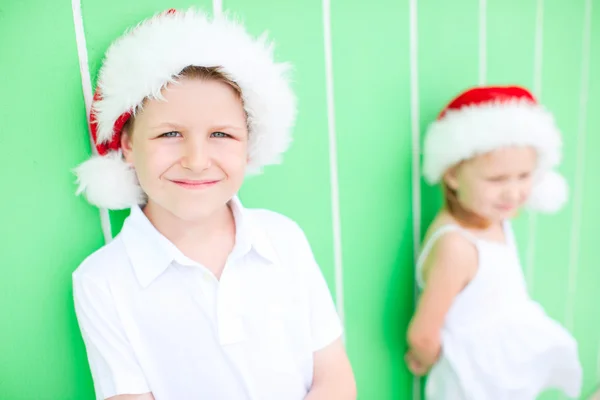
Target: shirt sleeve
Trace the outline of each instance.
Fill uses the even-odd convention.
[[[122,394],[141,394],[150,392],[146,379],[137,361],[119,318],[108,284],[104,284],[75,274],[73,278],[73,292],[76,315],[85,345],[97,399],[103,399]]]
[[[342,324],[328,286],[320,268],[315,259],[309,243],[303,231],[299,228],[302,233],[301,239],[305,263],[303,264],[308,290],[312,344],[313,351],[319,350],[325,347],[341,337],[343,330]]]

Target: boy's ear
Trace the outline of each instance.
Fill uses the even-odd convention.
[[[455,191],[459,190],[458,189],[458,169],[456,166],[448,169],[444,174],[443,179],[447,186],[451,189]]]
[[[121,147],[125,161],[130,164],[133,164],[133,158],[132,141],[130,133],[128,131],[124,130],[121,135]]]

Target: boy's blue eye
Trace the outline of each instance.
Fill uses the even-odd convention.
[[[181,134],[180,133],[176,131],[173,131],[164,133],[159,137],[178,137],[176,136]]]
[[[211,136],[216,137],[225,138],[231,136],[223,132],[213,132],[211,135]]]

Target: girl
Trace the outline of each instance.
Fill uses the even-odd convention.
[[[526,89],[519,87],[479,87],[465,91],[450,103],[425,133],[424,174],[429,183],[441,182],[446,202],[430,226],[417,264],[416,277],[423,292],[408,331],[409,349],[405,358],[413,374],[422,375],[430,371],[426,388],[426,398],[432,400],[532,400],[547,388],[558,388],[573,399],[580,395],[582,375],[577,345],[571,334],[549,317],[528,295],[510,221],[523,206],[547,212],[557,211],[566,201],[566,183],[554,170],[560,161],[561,143],[560,134],[550,114],[543,109]]]
[[[98,154],[77,168],[79,189],[93,205],[110,209],[132,209],[118,237],[86,259],[73,274],[75,310],[86,347],[97,399],[171,400],[176,399],[281,400],[355,399],[354,377],[341,340],[342,328],[325,282],[302,230],[292,220],[271,211],[245,209],[236,195],[247,173],[255,173],[266,165],[276,163],[287,148],[295,115],[295,99],[287,83],[287,65],[273,62],[271,46],[264,38],[255,41],[237,24],[222,17],[210,19],[196,10],[181,12],[171,10],[144,21],[111,44],[101,69],[91,117],[91,131]]]

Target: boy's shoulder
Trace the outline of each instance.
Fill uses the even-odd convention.
[[[269,232],[278,232],[282,234],[289,233],[297,234],[299,233],[303,233],[302,229],[296,221],[290,217],[280,212],[262,208],[247,208],[246,210],[251,217],[253,223],[266,230]]]
[[[266,235],[273,246],[278,249],[290,254],[302,254],[312,252],[311,247],[304,231],[299,224],[292,218],[282,213],[262,208],[252,208],[247,210],[248,214],[251,218],[253,225]]]
[[[73,279],[79,279],[83,278],[98,281],[106,281],[115,276],[118,275],[118,271],[122,270],[124,265],[128,265],[128,256],[120,234],[112,240],[87,256],[74,271],[72,275]]]

